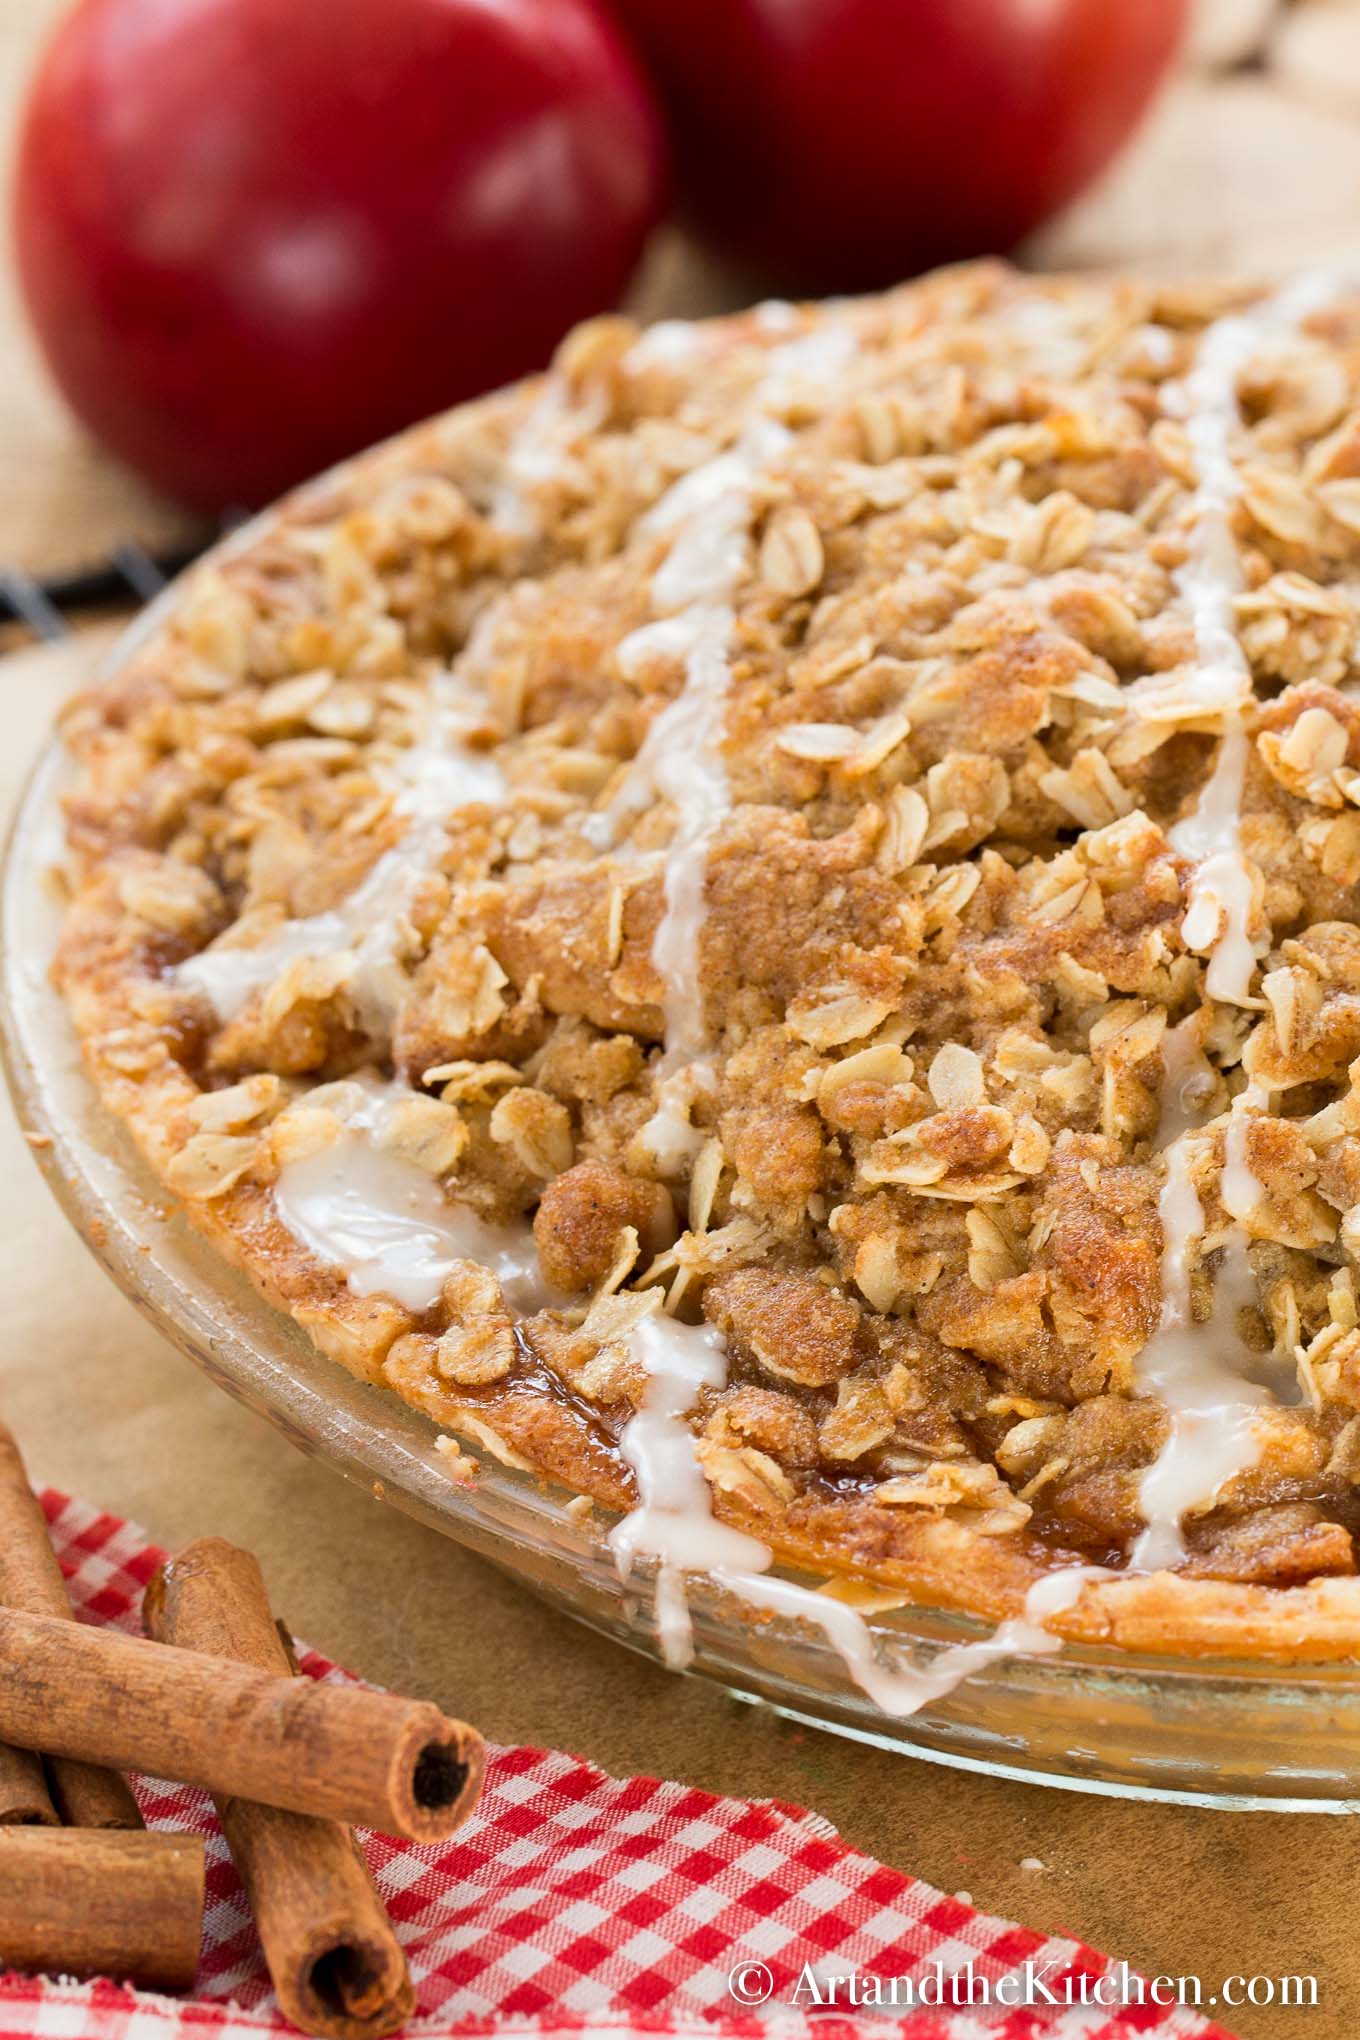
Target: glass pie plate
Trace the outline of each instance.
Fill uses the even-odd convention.
[[[41,757],[10,835],[0,887],[1,1043],[15,1105],[44,1175],[68,1218],[119,1286],[189,1358],[298,1445],[450,1538],[472,1548],[593,1629],[645,1655],[660,1658],[648,1567],[622,1580],[607,1542],[608,1519],[568,1515],[566,1494],[486,1459],[474,1487],[455,1486],[435,1448],[435,1426],[394,1397],[360,1383],[321,1354],[183,1221],[121,1128],[102,1110],[84,1073],[73,1029],[47,974],[58,914],[48,874],[61,855],[60,794],[65,764],[55,744]],[[820,1630],[789,1617],[757,1615],[705,1577],[691,1579],[696,1674],[811,1725],[938,1762],[1075,1790],[1226,1806],[1345,1812],[1360,1811],[1360,1666],[1288,1666],[1158,1657],[1069,1645],[1056,1655],[1008,1658],[906,1719],[889,1718],[861,1691]],[[947,1613],[909,1607],[869,1618],[877,1650],[886,1664],[922,1669],[946,1646],[987,1634],[982,1625]],[[164,596],[133,628],[140,638],[166,601]]]

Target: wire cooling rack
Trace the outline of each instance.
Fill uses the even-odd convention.
[[[88,610],[149,602],[197,553],[197,547],[155,557],[138,544],[130,542],[118,546],[106,563],[71,573],[40,578],[15,565],[0,565],[0,624],[10,620],[27,628],[39,640],[56,641],[70,634],[72,617]]]

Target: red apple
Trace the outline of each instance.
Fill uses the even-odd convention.
[[[886,283],[942,260],[1008,248],[1089,183],[1126,138],[1175,52],[1188,0],[612,0],[662,85],[672,115],[683,190],[695,219],[717,244],[788,288],[846,290]]]
[[[651,96],[616,29],[590,0],[81,0],[52,37],[30,93],[17,162],[16,237],[23,291],[47,359],[69,402],[102,441],[169,492],[208,510],[255,502],[405,423],[541,365],[570,324],[616,301],[661,204],[664,151]]]

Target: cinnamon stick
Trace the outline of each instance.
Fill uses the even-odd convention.
[[[31,1487],[17,1443],[9,1429],[0,1422],[0,1602],[37,1613],[72,1619],[72,1611],[66,1585],[50,1540],[42,1507]],[[116,1773],[64,1758],[53,1758],[46,1767],[52,1800],[63,1821],[72,1826],[134,1830],[144,1825],[127,1782]]]
[[[236,1662],[16,1609],[0,1608],[0,1740],[122,1770],[135,1770],[204,1787],[211,1792],[340,1820],[424,1843],[445,1839],[476,1804],[485,1756],[478,1732],[426,1702],[266,1673]]]
[[[0,1827],[23,1826],[57,1826],[60,1818],[48,1789],[41,1760],[29,1751],[0,1744]]]
[[[201,1838],[175,1834],[136,1832],[81,1833],[63,1829],[0,1829],[0,1968],[78,1976],[110,1976],[156,1991],[180,1991],[192,1985],[199,1955],[204,1898],[204,1848]]]
[[[351,1831],[342,1824],[219,1796],[214,1803],[248,1896],[280,2005],[291,2023],[326,2040],[377,2040],[398,2030],[415,2008],[407,1964]],[[260,1569],[254,1557],[218,1538],[198,1540],[153,1578],[144,1597],[143,1616],[149,1634],[166,1644],[240,1660],[264,1672],[292,1674],[291,1656],[273,1619]]]

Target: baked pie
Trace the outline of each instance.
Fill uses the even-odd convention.
[[[1033,1630],[1147,1648],[1338,1658],[1360,1648],[1360,925],[1360,287],[1318,276],[1280,293],[1021,275],[987,264],[945,272],[880,298],[648,329],[609,317],[574,332],[546,376],[425,425],[314,485],[190,576],[154,634],[66,715],[71,902],[56,967],[97,1086],[191,1219],[332,1357],[430,1414],[458,1480],[488,1454],[616,1511],[619,1554],[657,1560],[665,1628],[684,1653],[683,1572],[709,1568],[757,1607],[845,1608],[768,1576],[769,1562],[1001,1620],[1007,1648]]]

